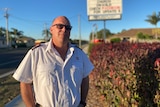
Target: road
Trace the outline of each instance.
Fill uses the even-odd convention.
[[[11,50],[5,49],[0,49],[0,75],[1,75],[8,72],[12,71],[17,68],[19,64],[23,58],[26,53],[28,49],[26,48],[20,48],[18,49],[9,49]]]
[[[19,48],[15,49],[0,49],[0,78],[1,78],[8,75],[9,74],[13,73],[20,63],[28,50],[28,48]],[[25,107],[20,95],[18,96],[14,99],[14,102],[12,102],[12,101],[6,104],[5,107]]]

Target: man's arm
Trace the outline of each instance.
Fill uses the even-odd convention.
[[[89,84],[89,77],[88,76],[84,78],[83,78],[81,86],[81,103],[85,103],[86,102],[87,94],[88,96]]]
[[[35,103],[34,96],[32,89],[32,85],[27,83],[21,82],[20,85],[21,95],[24,102],[26,106],[27,107],[35,107]]]

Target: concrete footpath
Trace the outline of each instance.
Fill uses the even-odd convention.
[[[25,107],[25,106],[22,100],[21,95],[19,95],[16,97],[10,102],[5,105],[5,107]]]
[[[25,107],[25,106],[22,100],[21,95],[16,96],[13,100],[12,100],[6,104],[5,105],[4,107]],[[0,75],[0,78],[2,78],[9,75],[14,73],[16,71],[14,70],[12,71],[11,71],[2,75]]]

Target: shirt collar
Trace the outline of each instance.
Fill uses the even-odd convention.
[[[55,50],[55,49],[52,43],[52,39],[50,39],[50,42],[49,40],[48,45],[46,49],[46,53],[47,51],[54,52]],[[68,51],[70,51],[72,53],[75,49],[76,45],[69,43],[69,47]]]
[[[50,41],[48,43],[47,47],[45,51],[47,52],[48,51],[53,51],[53,47],[54,48],[52,44],[52,39],[50,39]]]

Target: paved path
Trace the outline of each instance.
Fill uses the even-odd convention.
[[[25,106],[22,100],[21,95],[19,95],[16,97],[10,102],[5,105],[5,107],[25,107]]]
[[[86,44],[86,45],[82,47],[83,51],[87,54],[88,54],[88,44]]]

